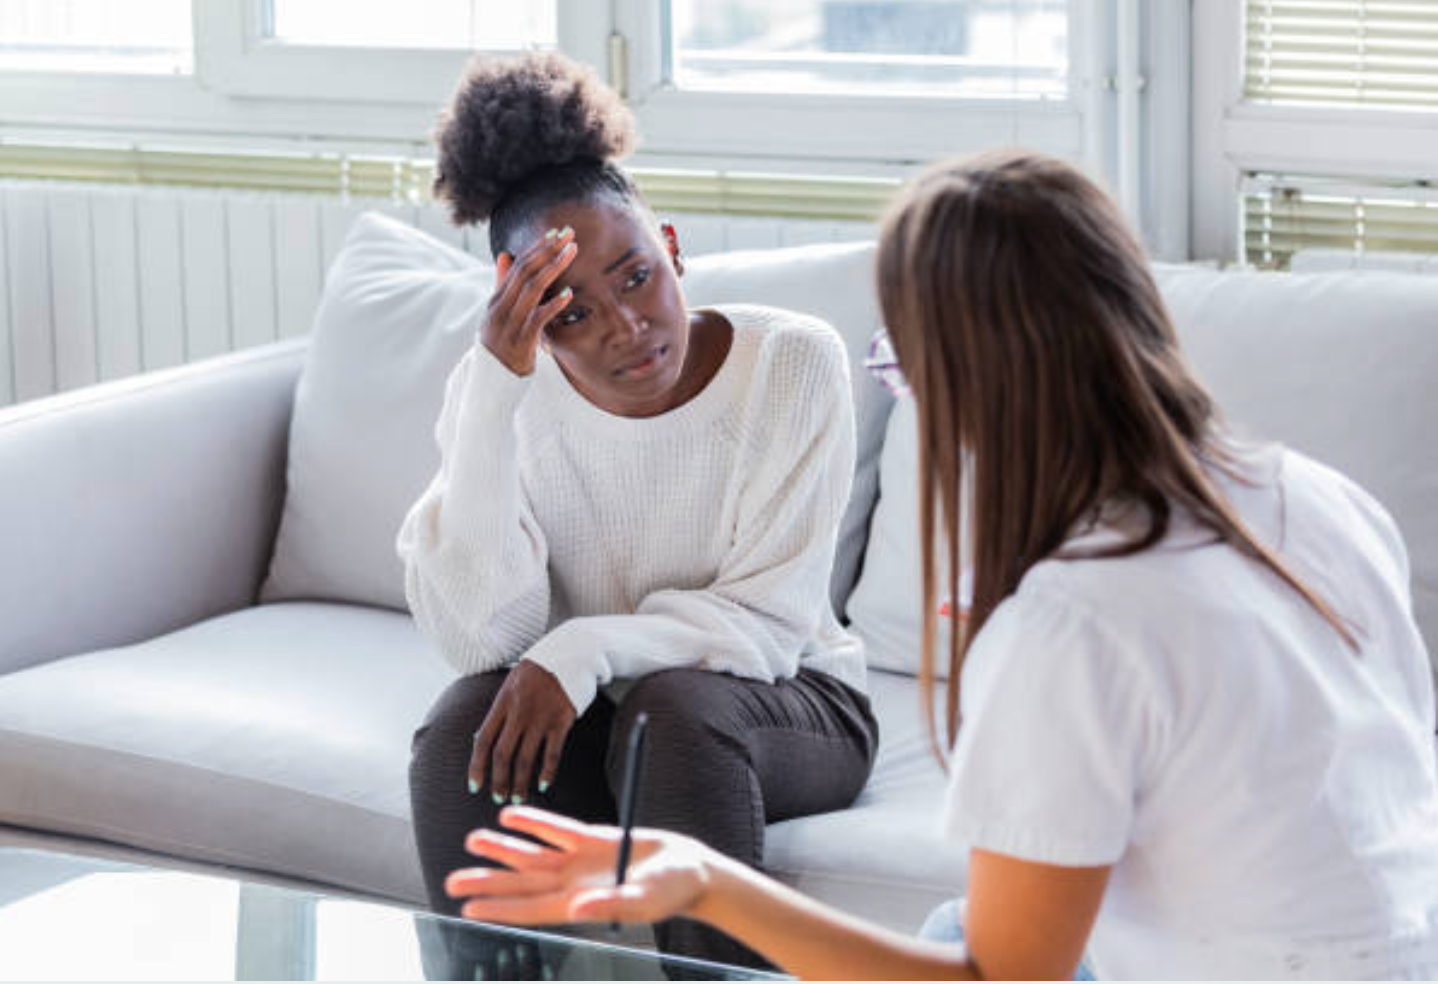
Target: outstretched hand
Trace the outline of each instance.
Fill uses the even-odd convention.
[[[500,824],[543,841],[538,844],[489,829],[475,830],[465,842],[470,853],[504,865],[508,869],[479,868],[455,870],[446,881],[449,896],[468,899],[460,912],[466,918],[520,925],[540,925],[596,921],[651,923],[692,912],[711,882],[708,848],[687,837],[657,830],[637,829],[632,832],[632,862],[624,886],[615,886],[616,865],[621,835],[619,828],[584,824],[559,815],[525,806],[502,810]]]

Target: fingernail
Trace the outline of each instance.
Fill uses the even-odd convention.
[[[577,244],[572,240],[566,244],[561,251],[561,255],[573,253],[577,251]]]
[[[541,779],[538,784],[538,790],[540,794],[546,793],[550,787],[550,781],[543,779]]]
[[[492,800],[495,805],[503,805],[505,802],[505,798],[501,795],[497,793],[492,793]]]
[[[566,287],[561,290],[559,296],[566,299],[572,297],[573,292],[571,287]]]
[[[560,235],[559,231],[551,227],[545,234],[545,240],[553,240]]]
[[[511,795],[511,803],[516,806],[521,805],[525,802],[525,797],[518,794]]]
[[[467,784],[469,793],[472,795],[478,793],[479,789],[479,784],[473,778],[469,778]]]
[[[572,235],[573,231],[572,227],[566,225],[557,234],[559,238],[566,238]]]

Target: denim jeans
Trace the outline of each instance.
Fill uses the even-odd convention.
[[[964,943],[964,938],[961,911],[961,904],[957,899],[942,904],[933,910],[926,919],[918,934],[921,939],[935,942],[950,943]],[[1081,962],[1076,971],[1073,979],[1077,981],[1091,981],[1095,979],[1085,962]]]

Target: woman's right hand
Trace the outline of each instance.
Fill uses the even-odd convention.
[[[538,843],[486,829],[471,832],[465,846],[472,853],[507,867],[462,869],[449,874],[445,889],[452,897],[467,899],[461,911],[466,918],[520,925],[547,925],[588,921],[653,922],[693,911],[713,879],[714,852],[699,842],[667,831],[640,829],[633,831],[632,862],[625,885],[614,885],[621,833],[617,828],[587,824],[542,810],[521,807],[502,810],[500,824],[534,838]]]
[[[500,253],[496,264],[497,287],[490,300],[485,320],[479,331],[481,343],[516,375],[526,376],[533,372],[542,330],[571,301],[572,293],[567,287],[545,302],[545,293],[573,260],[577,252],[573,230],[567,227],[563,230],[551,230],[516,261],[509,253]]]

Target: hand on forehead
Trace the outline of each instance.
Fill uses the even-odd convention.
[[[577,280],[592,276],[608,276],[637,254],[655,253],[678,259],[678,243],[670,225],[662,231],[646,208],[626,202],[602,200],[597,202],[563,203],[544,211],[536,220],[525,225],[510,242],[511,250],[501,254],[498,262],[501,276],[516,262],[521,262],[529,254],[542,251],[554,235],[571,234],[580,253],[568,271],[566,280]]]

